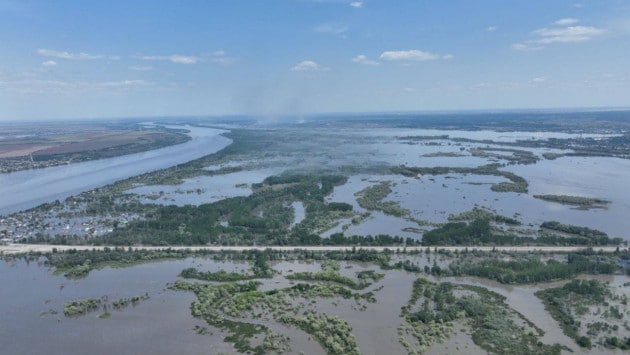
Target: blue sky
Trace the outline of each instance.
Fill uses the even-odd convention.
[[[0,120],[196,115],[247,114],[269,116],[338,112],[407,111],[482,109],[598,107],[630,107],[630,1],[614,0],[511,0],[479,1],[333,0],[117,1],[54,1],[0,0]]]

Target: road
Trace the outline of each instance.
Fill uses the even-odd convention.
[[[232,251],[261,250],[270,249],[280,251],[292,251],[298,249],[312,251],[351,251],[353,248],[372,251],[378,251],[402,249],[402,247],[391,247],[369,246],[358,247],[348,246],[264,246],[260,247],[248,246],[173,246],[169,249],[176,250],[181,250],[188,249],[193,250],[222,251]],[[585,247],[575,246],[498,246],[494,247],[490,246],[478,246],[474,247],[458,246],[438,246],[438,250],[458,251],[471,250],[490,251],[494,250],[498,251],[521,252],[573,252],[585,249]],[[53,248],[59,251],[63,251],[71,249],[82,250],[101,250],[108,246],[92,246],[82,245],[78,246],[58,245],[36,244],[9,244],[5,245],[0,245],[0,255],[8,255],[32,252],[51,252]],[[134,246],[133,248],[137,250],[161,250],[167,248],[160,246]],[[594,247],[594,251],[613,252],[618,248],[614,246],[605,246],[601,247]],[[428,247],[407,247],[406,251],[413,251],[424,250]],[[432,252],[436,247],[431,247]],[[113,248],[116,246],[109,246],[109,248]],[[625,247],[619,249],[625,250]]]

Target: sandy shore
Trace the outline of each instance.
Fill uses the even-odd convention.
[[[402,249],[402,247],[390,247],[368,246],[361,247],[345,246],[268,246],[264,247],[244,246],[173,246],[168,249],[177,250],[182,250],[186,249],[195,250],[222,251],[221,250],[231,251],[260,250],[270,249],[281,251],[291,251],[296,249],[314,251],[349,251],[354,248],[363,250],[378,251]],[[474,247],[458,246],[439,246],[438,250],[458,251],[471,250],[489,251],[532,252],[573,252],[585,249],[585,247],[577,246],[499,246],[495,247],[489,246],[478,246]],[[61,251],[73,249],[80,250],[101,250],[107,247],[112,248],[116,246],[95,246],[81,245],[77,246],[61,245],[33,244],[8,244],[6,245],[0,245],[0,255],[7,255],[34,252],[50,252],[54,249]],[[158,250],[167,249],[166,247],[158,246],[134,246],[133,249],[138,250]],[[594,247],[594,251],[613,252],[618,248],[614,246],[605,246],[601,247]],[[428,247],[406,247],[407,251],[425,250]],[[431,247],[432,252],[437,247]],[[624,246],[621,250],[627,249]]]

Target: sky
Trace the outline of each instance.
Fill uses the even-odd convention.
[[[178,1],[142,0],[85,1],[81,0],[0,0],[0,120],[228,115],[293,116],[335,112],[360,112],[611,107],[630,107],[630,1],[616,0],[415,0],[182,0]]]

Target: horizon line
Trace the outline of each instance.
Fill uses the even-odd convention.
[[[364,115],[368,116],[379,115],[397,115],[414,114],[418,115],[441,114],[479,114],[486,113],[490,114],[527,112],[534,113],[576,113],[599,112],[619,112],[630,111],[630,106],[588,106],[586,107],[555,107],[523,108],[451,109],[419,110],[395,110],[373,111],[331,111],[307,113],[279,113],[275,114],[267,113],[254,114],[246,113],[202,114],[153,115],[114,116],[104,117],[59,117],[16,119],[0,119],[0,124],[7,123],[33,123],[46,121],[50,122],[79,121],[105,121],[128,120],[155,119],[206,119],[237,118],[246,119],[276,117],[280,118],[293,117],[311,118],[326,117],[337,115],[349,116]]]

